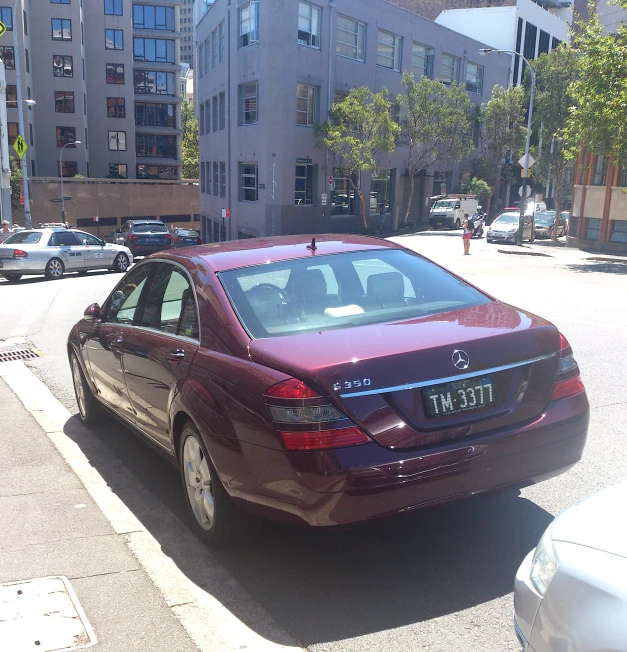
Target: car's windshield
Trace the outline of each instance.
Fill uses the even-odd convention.
[[[161,223],[150,223],[148,224],[135,224],[132,228],[133,232],[138,233],[168,233],[167,227]]]
[[[41,232],[26,231],[22,231],[9,236],[3,243],[8,245],[12,244],[34,244],[40,242],[42,234]]]
[[[519,214],[515,213],[505,213],[497,217],[494,223],[501,224],[508,224],[517,225],[519,221]]]
[[[555,220],[555,211],[547,211],[545,212],[537,212],[534,217],[536,224],[553,224]]]
[[[275,337],[310,331],[323,331],[425,316],[486,303],[490,300],[477,290],[434,264],[417,255],[401,250],[382,250],[336,254],[253,266],[220,273],[219,277],[242,323],[253,338]]]
[[[442,201],[438,201],[434,204],[433,209],[451,209],[455,207],[455,200],[440,200]]]

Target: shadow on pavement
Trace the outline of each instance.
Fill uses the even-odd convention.
[[[586,263],[576,264],[569,264],[565,266],[572,271],[582,273],[601,273],[623,275],[627,275],[627,264],[622,262],[613,263],[609,262],[595,262],[591,261]]]
[[[73,279],[80,278],[104,275],[105,274],[111,274],[115,273],[108,270],[91,270],[84,274],[80,274],[74,271],[65,273],[61,278],[50,281],[42,275],[34,276],[23,276],[19,281],[9,281],[0,276],[0,284],[15,285],[31,285],[41,283],[59,283]]]
[[[166,531],[162,522],[164,506],[184,523],[190,524],[178,474],[172,465],[111,417],[105,417],[100,425],[89,430],[121,460],[128,471],[162,502],[147,500],[132,490],[109,454],[95,454],[95,446],[83,446],[83,452],[113,490],[159,542],[165,552],[189,578],[207,590],[254,630],[259,624],[249,621],[241,603],[234,599],[228,582],[205,582],[205,563],[218,560],[257,602],[302,646],[340,640],[409,625],[468,608],[511,593],[516,570],[527,552],[534,547],[553,516],[513,491],[482,497],[411,513],[399,518],[342,531],[317,531],[291,528],[250,518],[235,545],[221,549],[202,548],[200,554],[193,555],[180,540],[189,533],[183,525]],[[81,425],[76,418],[66,423],[66,434],[81,446]]]

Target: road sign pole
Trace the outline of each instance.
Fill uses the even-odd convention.
[[[4,63],[0,61],[0,136],[1,140],[0,145],[0,185],[1,219],[7,220],[12,227],[11,192],[10,179],[10,165],[7,126],[6,93],[6,86],[5,67]]]

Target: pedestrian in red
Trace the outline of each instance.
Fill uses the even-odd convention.
[[[463,229],[463,233],[462,235],[463,239],[464,251],[464,255],[470,255],[469,253],[470,241],[472,237],[472,233],[473,227],[467,212],[464,215]]]

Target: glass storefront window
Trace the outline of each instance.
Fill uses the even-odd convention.
[[[587,221],[586,239],[595,240],[599,239],[601,224],[601,219],[595,218],[588,218]]]
[[[613,220],[611,223],[611,234],[610,241],[620,243],[627,243],[627,221],[620,220]]]
[[[371,178],[370,206],[369,211],[371,215],[376,215],[380,214],[382,204],[386,214],[390,211],[390,193],[393,169],[374,169]]]
[[[333,188],[330,192],[330,196],[331,216],[357,215],[357,211],[356,194],[348,178],[344,176],[342,170],[338,168],[333,168],[333,177],[334,179]]]

